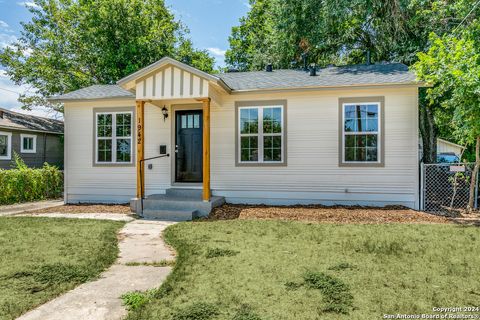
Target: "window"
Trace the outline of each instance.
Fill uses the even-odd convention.
[[[20,135],[21,143],[21,153],[36,153],[36,143],[37,137],[36,135],[22,134]]]
[[[341,128],[342,126],[342,159],[341,163],[346,164],[382,164],[381,143],[382,138],[381,134],[382,118],[382,103],[378,102],[353,102],[345,102],[341,103],[342,117]],[[344,99],[348,101],[353,99]]]
[[[0,160],[11,160],[11,140],[12,134],[8,132],[0,132]]]
[[[237,147],[238,151],[237,160],[237,164],[281,164],[285,163],[285,138],[284,117],[285,101],[278,104],[274,103],[267,105],[263,101],[263,105],[256,106],[253,102],[251,105],[239,106],[237,111],[238,115],[238,128]]]
[[[101,164],[128,164],[132,163],[132,122],[133,112],[100,112],[96,114],[96,163]]]

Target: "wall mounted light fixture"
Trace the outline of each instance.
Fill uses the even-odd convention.
[[[164,106],[161,111],[162,111],[162,112],[164,119],[164,123],[168,117],[168,108],[167,110],[166,106]]]

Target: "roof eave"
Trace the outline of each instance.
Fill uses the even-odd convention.
[[[133,96],[110,97],[92,98],[73,98],[75,99],[69,98],[63,98],[59,97],[57,98],[55,97],[47,98],[47,101],[60,103],[71,102],[93,101],[99,101],[118,100],[122,100],[135,99],[135,96],[131,95]]]
[[[322,86],[313,86],[291,87],[277,87],[267,88],[249,89],[231,90],[231,94],[250,93],[266,92],[277,91],[302,91],[325,90],[341,89],[350,88],[357,88],[380,87],[426,87],[425,83],[417,82],[409,82],[407,83],[380,83],[366,84],[344,85]]]
[[[55,134],[60,135],[65,133],[62,131],[56,131],[46,130],[36,129],[22,128],[11,126],[0,125],[0,129],[9,130],[24,131],[31,132],[44,133],[51,134]]]

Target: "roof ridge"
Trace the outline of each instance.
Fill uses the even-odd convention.
[[[63,124],[64,122],[60,120],[46,117],[34,115],[26,114],[14,111],[11,111],[13,110],[2,107],[0,107],[0,110],[5,111],[3,112],[11,113],[22,116],[35,118],[42,119],[50,121],[55,121]]]

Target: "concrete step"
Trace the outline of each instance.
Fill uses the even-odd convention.
[[[143,214],[143,218],[148,219],[160,220],[167,221],[189,221],[198,216],[196,210],[160,210],[144,209]]]
[[[203,190],[201,189],[197,189],[175,188],[171,188],[166,190],[166,194],[167,196],[176,197],[188,198],[197,199],[202,199],[202,194]]]
[[[196,198],[166,195],[152,195],[145,199],[143,203],[144,213],[146,210],[155,211],[197,211],[199,216],[207,216],[214,207],[222,205],[225,201],[224,197],[211,197],[211,200],[209,202],[205,202],[200,199]]]

